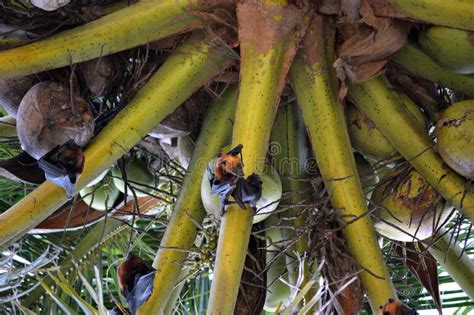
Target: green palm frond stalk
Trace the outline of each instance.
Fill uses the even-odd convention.
[[[288,69],[296,50],[300,28],[305,26],[307,8],[299,9],[285,1],[241,1],[236,8],[239,25],[239,35],[241,46],[240,88],[232,138],[232,146],[243,144],[244,173],[248,176],[253,173],[262,173],[272,126]],[[221,221],[214,274],[207,313],[212,314],[232,314],[236,302],[252,226],[253,210],[249,207],[245,210],[235,205],[230,205]]]
[[[85,150],[86,163],[83,172],[76,185],[76,193],[129,150],[146,135],[162,120],[171,113],[191,95],[214,76],[230,65],[235,58],[233,53],[221,41],[217,42],[206,37],[199,31],[181,45],[165,62],[151,79],[129,104],[94,138]],[[22,236],[51,214],[68,200],[63,189],[49,182],[45,182],[34,191],[8,210],[0,215],[0,246],[6,245]]]
[[[388,12],[392,11],[398,13],[393,15],[403,17],[405,16],[411,19],[424,21],[430,23],[474,31],[474,19],[472,13],[474,10],[474,2],[467,0],[452,0],[448,1],[442,0],[387,0],[383,1],[372,0],[368,1],[377,4],[382,7],[386,7]],[[378,13],[384,15],[382,10]]]
[[[309,157],[306,150],[307,144],[305,130],[298,125],[297,108],[296,104],[290,104],[279,109],[272,131],[271,144],[275,152],[273,156],[275,166],[281,177],[282,187],[284,193],[289,195],[281,200],[280,205],[289,207],[289,209],[280,215],[288,217],[285,221],[292,225],[296,229],[283,229],[282,232],[287,240],[299,239],[287,252],[287,267],[289,275],[289,280],[292,285],[296,285],[298,276],[298,259],[293,255],[295,253],[302,258],[308,251],[308,233],[298,234],[306,223],[306,219],[302,212],[307,204],[311,201],[311,191],[308,187],[308,182],[303,181],[307,175],[305,171],[305,167]],[[304,274],[304,279],[300,287],[304,287],[310,278],[309,267],[305,259]]]
[[[201,182],[208,162],[213,159],[230,138],[232,128],[231,121],[234,115],[237,98],[237,88],[229,88],[219,99],[215,100],[208,111],[189,166],[170,220],[153,265],[156,270],[153,293],[144,305],[140,308],[139,314],[158,314],[164,311],[167,302],[178,280],[182,264],[194,242],[197,234],[197,228],[196,223],[201,223],[206,213],[201,202]]]
[[[337,87],[335,83],[332,62],[334,39],[333,25],[329,19],[318,15],[313,20],[303,41],[303,45],[294,62],[290,72],[290,81],[296,95],[312,145],[320,171],[331,199],[332,206],[340,210],[345,221],[350,223],[344,228],[344,232],[347,244],[353,256],[359,265],[369,271],[363,271],[360,275],[360,279],[374,313],[378,312],[380,306],[385,304],[389,298],[395,298],[396,294],[380,249],[370,216],[367,215],[368,210],[355,162],[344,117],[343,109],[337,98]]]
[[[437,235],[443,235],[439,238],[435,235],[428,243],[435,241],[433,245],[428,248],[429,251],[440,265],[447,271],[450,276],[472,300],[474,297],[474,260],[471,259],[463,249],[461,244],[457,243],[450,239],[450,235],[445,233],[445,230],[441,229]]]
[[[447,87],[454,90],[459,91],[471,96],[474,96],[474,75],[460,74],[452,72],[440,66],[433,60],[414,43],[409,43],[392,59],[394,63],[398,64],[407,70],[412,73],[428,79],[434,82],[438,82]]]
[[[182,33],[203,26],[203,22],[191,11],[204,8],[202,1],[190,0],[146,0],[125,8],[76,28],[60,33],[31,44],[7,50],[0,51],[0,77],[5,78],[22,76],[47,70],[61,67],[111,54],[121,51],[175,34]]]
[[[402,103],[398,95],[390,89],[382,76],[351,87],[349,92],[356,102],[359,109],[369,117],[380,131],[406,160],[449,202],[453,205],[472,222],[474,222],[474,188],[463,178],[447,167],[439,155],[435,150],[433,141],[431,139]]]

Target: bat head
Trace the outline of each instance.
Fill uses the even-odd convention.
[[[155,270],[149,265],[141,259],[133,254],[134,253],[129,253],[126,258],[119,266],[117,270],[117,276],[121,293],[127,298],[129,294],[133,289],[137,280],[142,276],[150,273]]]
[[[39,159],[38,165],[45,173],[46,179],[64,188],[70,198],[72,196],[77,179],[83,171],[85,159],[81,147],[76,144],[73,139],[64,144],[56,147]]]
[[[51,158],[51,160],[64,169],[65,169],[70,180],[74,185],[77,179],[82,172],[84,167],[85,159],[83,152],[81,147],[76,144],[72,139],[65,144],[59,147],[57,151]]]
[[[389,299],[388,301],[389,302],[379,308],[381,309],[379,313],[381,315],[414,315],[418,314],[417,312],[401,302],[401,301],[394,299]]]
[[[241,157],[241,153],[243,146],[240,144],[234,148],[229,151],[225,154],[219,155],[216,162],[214,175],[216,180],[219,182],[223,182],[229,180],[233,177],[244,177],[243,165]]]

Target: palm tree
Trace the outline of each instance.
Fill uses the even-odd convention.
[[[209,314],[261,313],[263,309],[285,313],[313,311],[355,314],[364,311],[375,313],[391,299],[400,299],[417,308],[472,307],[474,266],[469,257],[470,224],[474,219],[474,194],[469,180],[448,167],[436,150],[436,121],[445,107],[474,95],[472,40],[474,4],[462,1],[423,0],[421,5],[399,0],[385,1],[249,1],[145,0],[132,4],[125,1],[107,1],[96,7],[75,2],[48,14],[16,0],[0,5],[6,23],[30,33],[25,37],[9,31],[0,40],[1,102],[20,78],[31,77],[33,81],[56,80],[68,86],[72,101],[75,92],[87,101],[95,120],[94,136],[84,148],[85,165],[75,187],[72,201],[61,187],[43,179],[34,159],[22,151],[15,136],[26,133],[20,122],[15,130],[11,116],[2,125],[2,174],[22,183],[1,179],[3,212],[0,216],[0,242],[4,255],[2,307],[5,312],[105,313],[115,305],[123,310],[127,303],[120,293],[115,268],[131,250],[144,259],[154,259],[155,276],[151,295],[139,309],[138,314],[205,312]],[[201,192],[213,170],[208,164],[226,144],[233,148],[241,143],[244,175],[257,174],[264,180],[261,200],[273,200],[263,208],[227,204],[224,215],[206,215],[208,197]],[[410,199],[414,211],[426,198],[431,212],[442,202],[455,208],[447,220],[422,222],[412,231],[381,219],[386,200],[369,199],[372,189],[392,193],[408,181],[407,190],[414,186],[408,174],[415,170],[426,187]],[[174,145],[148,136],[164,120],[185,121],[176,110],[185,102],[197,104],[188,114],[193,122],[190,138],[180,137],[179,162],[173,159],[173,147],[164,155],[160,145]],[[356,106],[370,130],[378,132],[392,151],[388,156],[377,156],[357,146],[348,107]],[[437,263],[465,293],[450,299],[451,292],[439,292],[441,283],[452,281],[437,271]],[[377,227],[384,223],[411,237],[410,241],[387,236]],[[92,86],[107,62],[112,72],[97,94]],[[355,160],[353,146],[367,159],[368,174]],[[425,125],[415,120],[406,103],[412,102]],[[105,207],[101,212],[95,202],[106,187]],[[146,164],[136,176],[130,165],[140,160]],[[261,223],[251,224],[273,205],[269,218]],[[192,139],[192,156],[185,153],[184,142]],[[430,234],[420,239],[418,230],[431,226]],[[32,115],[25,126],[31,128],[39,117]],[[450,40],[456,41],[456,50],[443,47]],[[91,75],[84,70],[88,61],[93,65]],[[376,144],[372,132],[364,142]],[[11,114],[23,119],[21,111]],[[269,306],[271,297],[278,303]],[[284,290],[286,295],[274,296]]]

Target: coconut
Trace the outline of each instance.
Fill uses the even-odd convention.
[[[88,184],[87,183],[86,187],[91,187],[96,185],[100,183],[105,177],[109,171],[109,168],[101,173],[94,179]]]
[[[357,151],[368,157],[378,160],[382,160],[394,158],[400,156],[397,151],[376,127],[374,123],[362,112],[353,105],[347,102],[346,110],[348,122],[348,128],[352,145]],[[426,120],[416,104],[409,98],[403,94],[399,94],[402,102],[417,121],[426,126]]]
[[[195,144],[193,140],[192,140],[190,136],[184,136],[178,138],[178,159],[180,163],[183,168],[187,169],[189,165],[189,163],[191,159]]]
[[[110,210],[113,206],[117,200],[120,194],[119,190],[109,181],[105,181],[95,186],[86,187],[80,191],[80,195],[85,203],[92,208],[101,211]]]
[[[18,135],[22,148],[34,158],[39,159],[57,146],[72,140],[79,146],[85,146],[94,134],[94,122],[92,114],[88,105],[82,97],[73,95],[72,104],[69,89],[56,82],[42,82],[33,86],[22,99],[17,116],[17,127]]]
[[[260,222],[266,218],[277,208],[282,195],[282,187],[279,175],[272,166],[269,166],[264,173],[260,177],[263,183],[262,186],[262,196],[256,203],[256,207],[257,209],[253,219],[253,224]],[[221,212],[221,200],[219,196],[215,194],[211,194],[211,187],[209,181],[210,174],[205,170],[201,184],[201,197],[204,207],[208,214],[213,214],[216,218],[220,218]],[[209,167],[212,171],[215,167],[216,158],[209,163]]]
[[[207,95],[195,94],[169,115],[149,133],[150,136],[161,139],[164,138],[172,138],[184,136],[189,134],[197,127],[201,117],[207,108]]]
[[[0,106],[3,107],[8,114],[13,117],[16,118],[19,107],[22,99],[28,91],[38,80],[33,76],[24,76],[24,77],[4,79],[0,79]]]
[[[78,67],[79,72],[82,77],[85,84],[87,88],[93,97],[97,97],[103,95],[107,88],[109,84],[112,80],[115,75],[116,66],[111,56],[105,56],[100,58],[99,58],[80,63]]]
[[[453,104],[442,113],[437,124],[438,150],[443,160],[455,171],[461,175],[474,180],[474,100],[468,100]]]
[[[124,166],[128,185],[127,188],[120,169],[117,165],[112,168],[113,183],[120,192],[125,193],[125,189],[128,196],[134,196],[133,191],[137,197],[142,197],[150,195],[157,186],[158,188],[158,179],[149,171],[147,162],[145,158],[140,156],[133,156],[135,157],[125,159]]]
[[[389,174],[380,181],[384,184],[377,187],[374,191],[371,199],[372,207],[375,207],[375,213],[374,226],[377,232],[383,236],[395,240],[409,242],[416,240],[416,239],[423,240],[431,236],[447,222],[452,210],[430,184],[415,170],[411,170],[406,174],[399,174],[396,178],[393,173]]]

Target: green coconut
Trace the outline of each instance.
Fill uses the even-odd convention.
[[[374,123],[362,112],[353,105],[347,102],[346,111],[348,122],[348,128],[352,146],[359,152],[365,156],[377,160],[385,160],[401,156],[397,151],[376,127]],[[426,121],[423,114],[415,103],[410,98],[405,95],[400,93],[400,98],[408,110],[416,120],[426,126]]]
[[[125,170],[128,186],[126,186],[119,167],[115,165],[112,169],[113,183],[120,192],[125,193],[130,196],[134,196],[134,192],[137,197],[142,197],[150,195],[157,186],[158,188],[158,178],[153,175],[149,170],[147,161],[144,157],[134,156],[134,157],[125,159]]]
[[[399,174],[395,177],[393,173],[389,174],[380,181],[384,184],[377,187],[372,194],[371,202],[372,206],[375,210],[374,226],[377,232],[383,236],[395,240],[409,242],[419,239],[423,240],[431,236],[448,221],[452,208],[448,206],[445,201],[427,181],[415,170],[411,170],[408,174]]]
[[[444,161],[455,171],[461,175],[474,180],[474,100],[468,100],[453,104],[442,113],[437,124],[438,150]]]
[[[91,187],[96,185],[102,181],[105,177],[109,171],[109,168],[101,173],[93,180],[88,184],[87,183],[86,187]]]
[[[106,181],[99,184],[95,186],[86,187],[80,191],[80,195],[85,203],[92,208],[98,210],[103,211],[111,209],[117,200],[120,194],[119,190],[110,182]]]
[[[260,176],[263,183],[262,186],[262,197],[256,202],[257,212],[253,219],[253,224],[260,222],[266,218],[277,208],[282,195],[282,185],[279,176],[273,167],[267,167],[266,172]],[[211,194],[211,188],[209,182],[209,175],[206,170],[203,175],[201,186],[201,197],[203,205],[208,214],[213,214],[216,218],[220,218],[221,210],[221,201],[218,195]],[[209,163],[210,170],[214,169],[216,158]]]
[[[474,32],[441,26],[431,26],[427,28],[420,34],[419,41],[420,46],[424,52],[428,54],[437,64],[453,72],[464,74],[470,74],[474,73]]]

